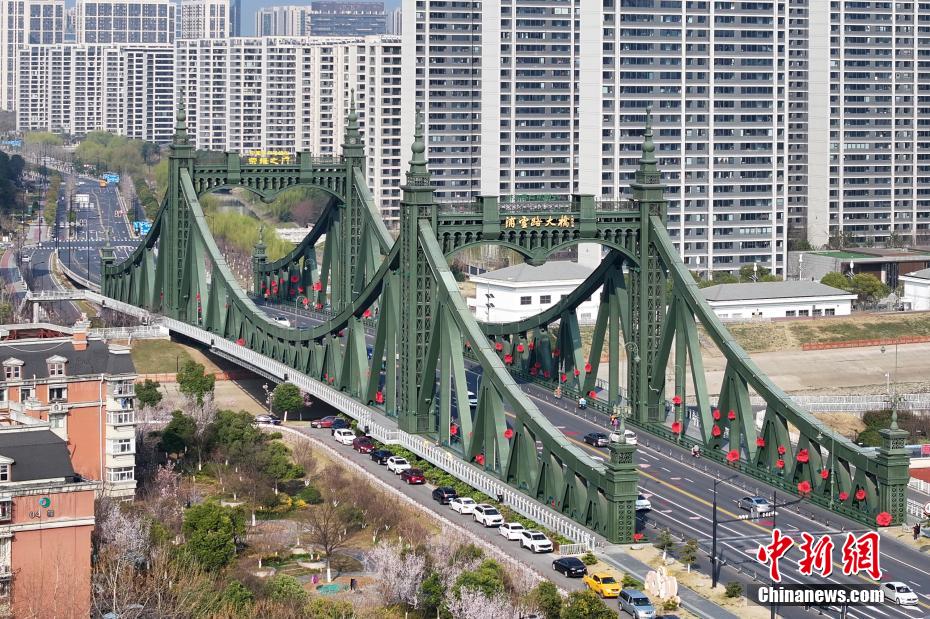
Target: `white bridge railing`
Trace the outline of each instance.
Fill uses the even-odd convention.
[[[255,368],[261,373],[291,383],[312,396],[328,403],[358,421],[360,427],[368,426],[368,432],[379,441],[401,445],[422,458],[438,466],[464,482],[492,497],[501,498],[504,505],[547,528],[591,550],[599,543],[597,536],[569,518],[530,498],[490,475],[421,437],[408,434],[397,429],[396,422],[345,394],[285,365],[207,331],[170,318],[162,318],[161,323],[170,330],[208,345],[229,358],[234,358]],[[113,302],[107,298],[108,306]]]
[[[928,495],[930,495],[930,482],[918,479],[912,477],[908,483],[908,487]]]
[[[90,335],[106,339],[160,339],[170,337],[170,331],[165,327],[159,324],[129,327],[121,327],[90,329]]]

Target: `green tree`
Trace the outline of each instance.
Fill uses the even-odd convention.
[[[288,412],[292,414],[298,413],[303,407],[303,396],[300,390],[295,384],[287,383],[282,383],[275,387],[272,394],[272,408],[277,413],[281,413]]]
[[[888,295],[890,289],[876,277],[869,273],[860,273],[854,275],[851,280],[850,287],[850,291],[858,295],[858,301],[866,303],[872,303]]]
[[[209,432],[208,450],[210,446],[217,448],[225,458],[235,462],[239,462],[254,456],[258,447],[267,440],[268,436],[255,427],[252,415],[245,412],[238,412],[227,410],[222,410],[217,413],[216,418]]]
[[[198,405],[203,406],[203,397],[208,393],[213,393],[215,386],[215,376],[211,374],[206,374],[204,366],[192,360],[187,360],[177,374],[176,381],[182,393],[196,399]]]
[[[179,410],[172,412],[172,418],[162,431],[159,449],[168,454],[179,454],[184,452],[189,446],[193,445],[196,429],[196,424],[193,418],[184,414]]]
[[[254,597],[251,591],[239,581],[234,580],[227,585],[222,594],[222,602],[230,609],[238,613],[244,613],[251,605],[254,600]]]
[[[528,595],[530,603],[539,609],[545,619],[560,619],[563,602],[562,598],[556,586],[551,581],[545,580],[539,583]]]
[[[0,324],[9,324],[13,322],[13,305],[8,302],[4,301],[0,303]]]
[[[303,468],[293,463],[290,451],[287,446],[278,441],[265,442],[264,447],[260,453],[258,465],[262,472],[274,481],[276,491],[278,483],[300,478],[304,475]]]
[[[185,548],[198,563],[208,570],[217,570],[229,564],[236,554],[236,539],[244,533],[244,521],[241,514],[232,509],[221,506],[214,501],[208,501],[194,506],[185,511],[182,531],[186,539]]]
[[[437,616],[442,605],[445,593],[441,577],[437,572],[433,571],[424,579],[420,586],[420,604],[423,612],[423,616],[430,617]]]
[[[687,567],[689,573],[693,564],[694,565],[697,559],[699,545],[696,539],[691,538],[687,540],[682,547],[679,555],[680,559]]]
[[[741,583],[737,581],[730,581],[725,586],[725,591],[726,597],[731,598],[738,597],[742,595],[743,587]]]
[[[657,548],[663,551],[663,561],[666,557],[668,552],[673,550],[675,546],[675,542],[668,530],[664,530],[660,532],[655,544]]]
[[[846,276],[839,272],[834,271],[826,274],[821,278],[820,283],[835,288],[847,291],[851,289],[851,285],[850,281]]]
[[[765,281],[762,279],[772,274],[771,273],[770,269],[762,266],[757,266],[754,272],[754,265],[746,264],[739,269],[739,280],[742,282],[752,282],[755,275],[755,281]]]
[[[563,604],[560,615],[560,619],[616,619],[617,616],[615,612],[609,608],[601,598],[591,590],[588,589],[580,591],[575,591],[571,592]]]
[[[59,135],[49,132],[27,132],[24,136],[24,144],[32,146],[59,146],[63,144],[63,139]]]
[[[305,609],[306,615],[310,619],[354,619],[357,615],[354,607],[350,601],[331,599],[323,597],[314,597]]]
[[[289,606],[300,607],[309,602],[309,596],[300,583],[292,576],[285,574],[279,574],[270,579],[267,586],[268,597],[272,600]]]
[[[141,408],[155,406],[162,400],[163,396],[159,389],[160,385],[159,381],[154,381],[146,378],[144,382],[135,386],[136,397]]]
[[[492,559],[485,559],[476,569],[464,572],[457,578],[452,588],[453,594],[457,596],[463,588],[475,589],[480,591],[490,598],[503,592],[504,588],[505,575],[502,566],[496,561]]]
[[[711,285],[726,284],[739,283],[739,278],[727,272],[714,272]]]

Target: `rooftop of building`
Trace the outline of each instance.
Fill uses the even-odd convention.
[[[844,295],[852,298],[856,297],[843,290],[812,281],[778,281],[776,282],[768,282],[721,284],[701,289],[705,299],[709,301],[731,301],[754,300],[807,297],[820,297]]]
[[[114,375],[135,374],[136,370],[127,348],[110,346],[102,340],[86,339],[86,349],[80,350],[73,337],[40,339],[21,339],[0,341],[0,363],[14,359],[22,362],[21,376],[25,379],[48,377],[48,360],[53,357],[60,357],[65,361],[65,377],[86,376],[105,374]]]
[[[835,250],[808,252],[814,255],[824,256],[839,260],[869,263],[878,262],[904,262],[916,260],[930,260],[930,253],[919,249],[895,248],[876,248],[858,249],[852,250]]]
[[[525,262],[493,271],[486,272],[478,276],[472,276],[472,280],[499,282],[524,283],[564,282],[584,280],[592,273],[594,269],[576,262],[564,261],[549,261],[540,266],[532,266]]]
[[[12,482],[20,482],[64,478],[71,481],[75,476],[67,444],[63,439],[48,429],[23,429],[0,431],[0,457],[12,460]]]
[[[930,280],[930,268],[924,269],[905,274],[906,277],[910,277],[912,278]]]

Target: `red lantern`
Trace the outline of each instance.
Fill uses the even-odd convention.
[[[876,522],[878,526],[882,527],[886,527],[890,525],[892,521],[892,517],[889,512],[883,511],[876,515]]]
[[[828,479],[829,475],[829,471],[826,469],[821,469],[820,474],[821,478],[825,480]]]
[[[739,453],[737,449],[733,449],[728,452],[726,457],[727,461],[731,463],[736,462],[739,458]]]
[[[757,447],[762,448],[765,446],[765,439],[761,437],[756,438],[756,443]]]
[[[541,367],[541,363],[538,361],[536,362],[535,362],[533,367],[538,369]]]
[[[845,502],[848,498],[849,496],[847,492],[840,492],[838,496],[838,497],[841,502]]]
[[[315,309],[319,310],[322,309],[322,303],[318,302],[315,305]]]
[[[304,298],[302,302],[305,307],[309,304],[309,300],[308,298]]]
[[[672,423],[671,428],[672,432],[676,434],[680,434],[682,429],[682,425],[680,421],[676,421]]]
[[[519,353],[523,353],[524,351],[524,345],[522,344],[518,344],[517,347],[517,352]]]
[[[785,467],[785,463],[783,459],[778,459],[776,462],[776,466],[778,469],[782,469]]]
[[[592,368],[591,364],[590,363],[586,363],[584,367],[584,371],[587,373],[591,372]]]
[[[534,376],[537,375],[538,371],[539,370],[535,367],[532,367],[530,370],[530,374]]]
[[[312,284],[312,289],[315,291],[321,291],[322,289],[322,283],[319,281],[317,281]]]
[[[560,376],[560,381],[563,382],[563,383],[567,381],[567,375],[564,373],[563,372]]]
[[[511,354],[507,354],[505,355],[504,356],[504,360],[505,364],[512,364],[513,358]]]
[[[503,350],[503,345],[501,342],[497,342],[496,344],[495,342],[495,350],[499,352]]]
[[[503,434],[505,438],[509,440],[513,437],[514,433],[514,432],[511,428],[507,428],[504,432]]]
[[[543,373],[543,377],[547,379],[550,378],[551,374],[549,370],[544,370]]]
[[[796,458],[799,463],[807,463],[809,460],[809,451],[806,449],[801,449],[797,454]]]
[[[370,309],[366,309],[363,313],[363,318],[370,318],[372,314],[371,310]]]
[[[267,286],[265,282],[262,282],[261,285],[261,289],[265,290]]]
[[[719,426],[715,424],[712,429],[712,436],[717,437],[719,437],[722,433],[722,432]]]
[[[197,293],[196,294],[196,300],[198,300],[198,302],[201,298],[201,296],[199,292]]]
[[[736,415],[735,411],[731,410],[730,410],[728,414],[728,419],[731,420],[731,421],[736,419]]]
[[[681,404],[682,400],[681,396],[677,395],[675,395],[672,400],[672,402],[675,406],[679,406]]]
[[[783,445],[779,445],[777,449],[779,455],[783,455],[786,453],[786,449]]]
[[[864,489],[861,488],[856,491],[855,495],[855,499],[858,501],[863,501],[866,497],[866,493]]]
[[[245,340],[242,338],[238,338],[235,343],[241,346],[245,344]]]
[[[589,398],[594,399],[598,398],[597,397],[597,395],[596,391],[592,390],[588,392],[588,394]]]
[[[717,409],[713,409],[712,414],[714,420],[719,420],[720,418],[720,411]]]
[[[298,292],[302,294],[305,290],[304,287],[300,286],[298,288]]]
[[[552,355],[554,357],[559,357],[560,355],[560,350],[557,348],[553,350]]]
[[[375,402],[379,404],[383,404],[384,402],[384,395],[382,391],[377,391],[375,395]]]
[[[344,329],[338,332],[337,337],[344,337],[345,332]]]
[[[475,458],[476,462],[480,465],[483,465],[485,461],[485,457],[484,454],[478,454]]]
[[[450,425],[450,433],[453,437],[454,436],[458,434],[458,426],[454,423]]]
[[[533,342],[532,344],[532,342],[528,344],[528,347],[530,351],[533,351],[535,347]]]
[[[329,376],[328,377],[328,373],[324,373],[324,377],[323,375],[324,380],[328,380]]]
[[[644,533],[635,533],[633,536],[634,541],[637,542],[642,541],[640,540],[644,539]]]
[[[290,278],[291,283],[296,283],[299,281],[299,277],[296,275],[292,275]]]
[[[580,369],[579,371],[576,367],[574,370],[574,376],[578,377],[580,374]]]
[[[803,495],[809,494],[812,489],[810,482],[805,480],[798,483],[797,488],[799,493]]]

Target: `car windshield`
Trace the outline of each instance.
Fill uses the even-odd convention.
[[[499,513],[496,509],[492,508],[486,508],[485,510],[485,514],[488,515],[499,515]]]
[[[544,535],[540,533],[536,533],[531,536],[533,540],[544,540],[546,539]]]
[[[906,586],[900,586],[898,587],[897,588],[897,592],[902,593],[911,593],[911,590]]]
[[[473,499],[469,498],[464,498],[461,500],[463,503],[470,504],[475,504],[475,502]]]
[[[395,458],[395,464],[407,464],[407,462],[405,459],[401,458]]]
[[[635,597],[631,600],[633,605],[638,606],[649,606],[650,602],[648,598],[644,597]]]
[[[605,576],[600,578],[602,584],[614,584],[617,582],[613,577],[609,576]]]

